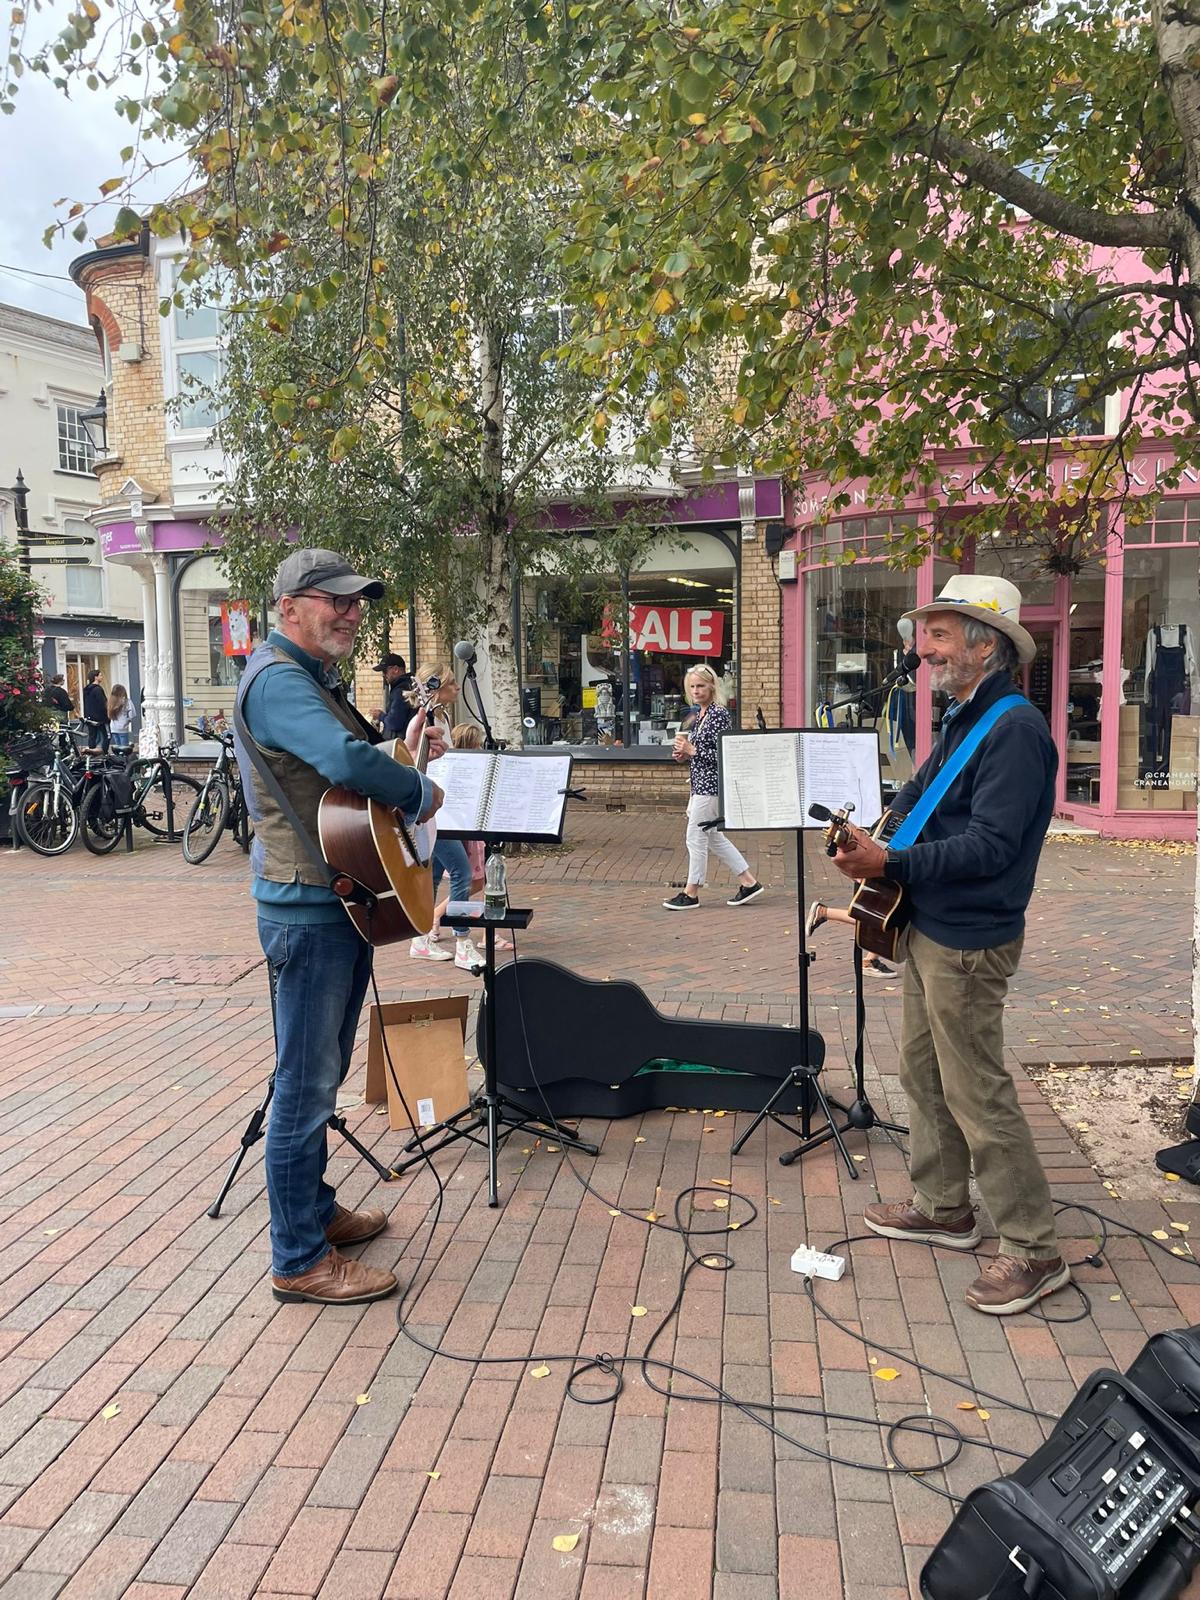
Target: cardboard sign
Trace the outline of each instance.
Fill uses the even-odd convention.
[[[633,605],[630,609],[630,649],[653,653],[667,653],[697,656],[721,656],[723,651],[724,612],[715,609]]]
[[[228,657],[249,655],[253,648],[250,607],[246,600],[231,600],[220,604],[223,654]]]
[[[369,1008],[368,1049],[365,1100],[373,1105],[387,1101],[390,1128],[397,1132],[442,1121],[469,1105],[464,1047],[468,1000],[464,994],[416,1001],[387,1003]],[[405,1111],[405,1102],[417,1122],[411,1122]]]

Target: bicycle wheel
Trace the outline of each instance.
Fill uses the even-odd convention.
[[[185,860],[192,864],[200,864],[206,860],[215,848],[225,827],[230,807],[230,798],[226,785],[218,780],[210,780],[192,805],[183,829],[182,852]]]
[[[195,797],[199,796],[201,787],[197,780],[173,772],[171,779],[173,811],[168,810],[166,790],[161,777],[156,777],[143,794],[133,813],[134,823],[144,827],[156,837],[176,842],[182,838],[183,826]]]
[[[118,810],[115,795],[110,784],[102,778],[89,784],[79,814],[84,846],[92,853],[105,856],[112,851],[120,840],[124,820]]]
[[[66,792],[60,788],[56,794],[52,785],[28,787],[12,817],[19,840],[37,854],[48,857],[58,856],[70,849],[78,836],[79,818]]]

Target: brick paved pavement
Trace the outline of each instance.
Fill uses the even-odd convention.
[[[666,1212],[688,1184],[723,1179],[760,1207],[758,1220],[725,1236],[734,1274],[693,1273],[678,1318],[655,1349],[749,1400],[787,1404],[786,1440],[773,1439],[750,1415],[654,1394],[633,1371],[614,1407],[565,1398],[566,1363],[535,1379],[531,1354],[641,1350],[679,1283],[679,1241],[582,1194],[561,1153],[510,1147],[501,1165],[506,1204],[486,1208],[479,1151],[438,1158],[448,1197],[430,1249],[435,1271],[411,1308],[415,1331],[458,1352],[521,1358],[511,1366],[454,1364],[396,1336],[393,1305],[337,1310],[277,1306],[266,1287],[266,1216],[257,1151],[217,1223],[203,1215],[268,1071],[270,1018],[240,856],[223,846],[205,868],[186,868],[173,850],[146,845],[130,858],[0,859],[0,1599],[295,1596],[550,1600],[902,1599],[949,1509],[918,1482],[827,1464],[823,1452],[883,1465],[880,1431],[825,1421],[816,1407],[889,1420],[927,1405],[991,1447],[1029,1450],[1042,1437],[1037,1421],[993,1402],[988,1420],[952,1410],[962,1392],[914,1371],[908,1352],[1017,1402],[1055,1412],[1096,1365],[1129,1361],[1149,1331],[1200,1318],[1200,1270],[1117,1238],[1102,1269],[1081,1271],[1092,1292],[1092,1318],[1066,1327],[979,1318],[960,1303],[972,1263],[872,1241],[854,1246],[848,1277],[819,1296],[870,1348],[817,1318],[787,1260],[798,1241],[826,1244],[851,1230],[866,1199],[907,1194],[901,1154],[886,1139],[854,1137],[862,1183],[851,1184],[827,1150],[787,1170],[772,1159],[788,1142],[776,1129],[731,1159],[738,1119],[667,1113],[595,1127],[603,1154],[580,1166],[613,1204]],[[777,840],[752,841],[752,855],[773,894],[750,908],[670,917],[657,903],[683,863],[675,818],[577,813],[570,852],[516,862],[512,878],[538,915],[522,946],[597,976],[639,976],[658,1004],[684,1014],[794,1021],[795,880]],[[1013,1061],[1186,1057],[1191,861],[1094,842],[1049,846],[1008,1026]],[[384,1203],[393,1230],[367,1247],[368,1259],[412,1274],[435,1189],[427,1172],[382,1188],[338,1151],[331,1165],[344,1200]],[[1099,1201],[1143,1227],[1200,1222],[1188,1190],[1175,1204],[1117,1205],[1032,1085],[1021,1080],[1057,1195]],[[851,1018],[837,935],[827,934],[814,972],[816,1020],[830,1043],[829,1084],[845,1083],[844,1037]],[[899,1112],[893,1073],[899,992],[876,984],[868,1010],[872,1094]],[[384,996],[453,990],[471,981],[385,951],[378,962]],[[956,1493],[1000,1470],[993,1448],[976,1448],[947,1474]],[[368,1109],[350,1119],[384,1156],[397,1144]],[[884,1347],[901,1351],[894,1382],[875,1379]],[[713,1227],[745,1214],[700,1200]],[[814,852],[810,875],[828,884],[829,866]]]

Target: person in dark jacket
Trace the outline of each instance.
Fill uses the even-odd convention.
[[[50,684],[44,690],[42,699],[44,705],[55,710],[63,717],[73,716],[76,708],[73,700],[64,685],[63,674],[57,674],[52,677]]]
[[[969,1197],[970,1169],[1000,1235],[999,1252],[965,1293],[968,1305],[995,1316],[1021,1312],[1070,1282],[1070,1270],[1061,1257],[1047,1181],[1003,1057],[1003,1011],[1008,984],[1018,964],[1040,850],[1053,810],[1057,757],[1044,717],[1024,698],[995,721],[914,840],[904,849],[886,848],[857,828],[835,863],[849,878],[884,878],[907,887],[912,918],[904,983],[899,1074],[909,1103],[912,1202],[868,1205],[865,1226],[885,1237],[972,1250],[982,1237]],[[995,702],[1015,692],[1011,673],[1034,659],[1037,645],[1019,622],[1020,593],[1010,582],[981,574],[952,577],[937,600],[908,614],[922,623],[917,650],[931,670],[932,687],[952,696],[934,751],[896,798],[894,810],[907,814],[950,755]]]
[[[84,693],[83,716],[85,721],[94,725],[93,742],[106,751],[109,745],[109,726],[108,697],[101,681],[101,673],[99,669],[93,669],[88,675]]]
[[[404,657],[389,651],[373,670],[382,673],[386,690],[385,709],[376,713],[374,720],[381,725],[385,738],[404,738],[413,713],[413,705],[407,696],[414,686],[414,679],[408,671]]]

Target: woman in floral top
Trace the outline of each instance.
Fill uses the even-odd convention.
[[[684,696],[694,708],[686,732],[677,734],[672,754],[676,761],[688,761],[690,770],[691,796],[688,803],[686,839],[689,861],[687,885],[682,892],[662,902],[665,908],[673,910],[691,909],[699,905],[698,891],[705,883],[710,851],[737,876],[740,888],[726,903],[732,906],[744,905],[764,892],[741,854],[719,829],[704,830],[702,824],[718,816],[718,735],[733,725],[724,704],[721,681],[710,666],[700,665],[689,670],[684,681]]]

